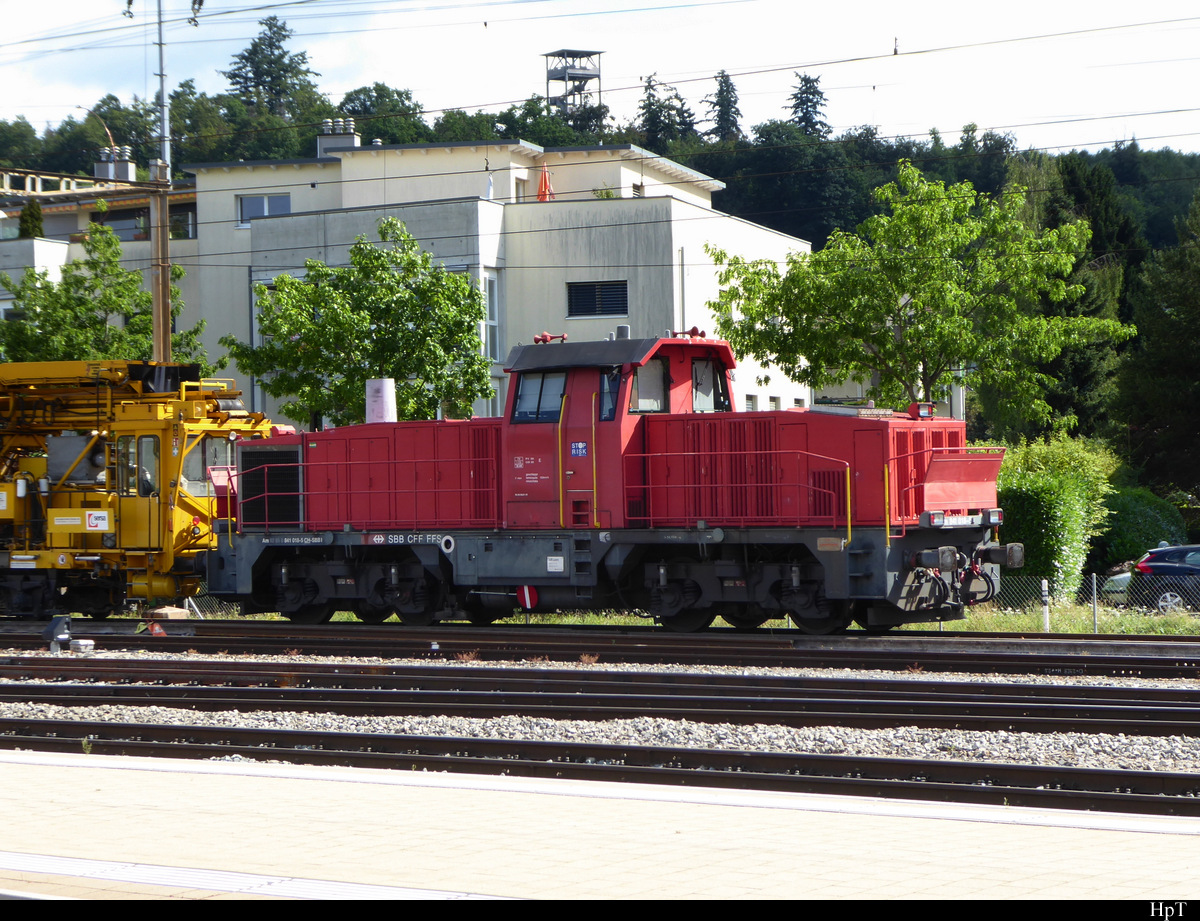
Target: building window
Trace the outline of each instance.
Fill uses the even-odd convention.
[[[527,180],[523,179],[516,179],[515,184],[514,201],[517,203],[525,202],[527,199]]]
[[[805,398],[794,398],[793,402],[794,408],[801,409],[805,408]]]
[[[627,281],[607,282],[567,283],[568,301],[568,317],[624,316],[628,314]]]
[[[170,238],[174,240],[191,239],[196,239],[197,219],[196,204],[190,204],[170,208]]]
[[[485,273],[483,277],[483,290],[486,306],[486,317],[481,323],[480,335],[483,346],[483,355],[495,363],[503,359],[501,352],[502,347],[500,339],[498,317],[498,279],[494,273]]]
[[[268,216],[286,215],[291,213],[290,202],[290,194],[278,194],[274,195],[254,195],[238,196],[237,201],[238,213],[238,225],[248,225],[252,219]]]
[[[754,395],[747,395],[745,398],[745,410],[748,412],[753,412],[757,411],[757,397]]]
[[[148,209],[120,209],[102,213],[98,212],[93,214],[91,218],[95,223],[103,224],[111,229],[118,239],[123,242],[141,241],[150,240],[150,218]]]
[[[779,397],[775,396],[770,396],[768,399],[769,411],[779,411],[781,408],[781,402]]]
[[[632,186],[632,196],[635,198],[640,198],[645,197],[645,188],[643,183],[637,183]]]

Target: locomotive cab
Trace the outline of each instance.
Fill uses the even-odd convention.
[[[537,344],[513,349],[505,370],[516,378],[510,389],[502,437],[501,480],[504,526],[540,528],[619,528],[628,526],[627,480],[632,477],[639,488],[645,477],[612,459],[646,454],[646,419],[655,415],[729,412],[732,406],[730,372],[736,363],[727,342],[697,338],[616,339],[598,342]]]

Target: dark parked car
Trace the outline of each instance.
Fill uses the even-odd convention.
[[[1133,605],[1154,609],[1162,613],[1200,610],[1200,545],[1163,547],[1152,550],[1139,559],[1132,569],[1128,590],[1128,599]]]

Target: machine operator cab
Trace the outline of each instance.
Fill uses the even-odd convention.
[[[607,340],[575,343],[539,336],[533,345],[513,348],[505,367],[512,376],[503,432],[500,471],[504,523],[509,528],[616,528],[625,526],[626,491],[638,478],[638,470],[625,459],[645,453],[644,419],[651,414],[729,413],[733,405],[729,374],[736,362],[727,342],[707,339],[696,329],[664,339],[632,339],[625,336]]]

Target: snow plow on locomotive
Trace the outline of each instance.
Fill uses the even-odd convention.
[[[1000,565],[1021,566],[1023,547],[997,543],[996,477],[1003,449],[967,447],[963,422],[936,418],[925,403],[906,412],[838,407],[765,412],[732,412],[731,371],[736,363],[727,343],[686,334],[665,338],[546,343],[514,348],[505,368],[514,377],[502,419],[368,424],[238,443],[223,538],[206,555],[208,592],[305,622],[324,622],[336,610],[353,610],[365,621],[381,621],[394,613],[408,625],[460,617],[486,623],[522,609],[640,609],[674,631],[700,630],[720,616],[734,627],[751,628],[782,615],[810,634],[840,630],[854,621],[867,629],[963,618],[965,609],[994,595]]]

